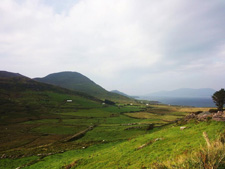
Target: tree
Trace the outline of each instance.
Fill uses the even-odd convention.
[[[225,90],[224,89],[220,89],[222,90],[217,91],[213,94],[212,98],[218,109],[218,111],[223,111],[223,106],[225,103]]]

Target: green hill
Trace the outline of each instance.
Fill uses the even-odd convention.
[[[31,119],[36,119],[44,115],[49,117],[50,113],[56,111],[59,107],[64,105],[67,99],[73,100],[73,102],[77,104],[73,106],[76,108],[87,108],[91,106],[99,106],[102,102],[98,99],[83,93],[72,91],[59,87],[51,85],[38,82],[19,74],[4,71],[0,71],[0,104],[1,108],[0,111],[1,117],[0,122],[5,123],[12,122],[25,121],[30,118]]]
[[[132,97],[124,93],[117,90],[113,90],[111,91],[110,92],[119,94],[126,97]]]
[[[117,90],[113,90],[109,92],[114,93],[116,93],[123,96],[134,99],[139,98],[138,96],[131,96],[124,93],[120,91]]]
[[[18,73],[14,73],[5,71],[0,71],[0,77],[2,78],[6,78],[19,77],[26,77]]]
[[[114,101],[122,102],[125,101],[131,101],[131,99],[127,97],[121,95],[117,93],[113,93],[109,92],[85,76],[79,73],[75,72],[69,72],[68,71],[64,72],[54,73],[42,78],[35,78],[34,80],[41,82],[50,84],[58,86],[72,90],[76,91],[83,92],[90,95],[98,98],[103,100],[108,99]]]

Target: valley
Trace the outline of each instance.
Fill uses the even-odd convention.
[[[179,106],[171,106],[159,104],[150,104],[152,102],[136,100],[124,97],[123,101],[116,100],[115,104],[111,105],[104,101],[88,94],[38,82],[23,76],[11,74],[2,73],[0,84],[1,107],[0,130],[0,168],[67,168],[158,168],[162,166],[171,168],[172,163],[181,158],[180,163],[172,164],[177,166],[184,165],[193,153],[200,151],[201,147],[205,147],[206,143],[202,135],[203,131],[207,133],[212,143],[220,138],[224,138],[225,130],[225,125],[223,121],[215,121],[211,120],[205,121],[192,120],[184,121],[185,116],[194,112],[205,111],[209,111],[210,108],[199,108]],[[199,164],[192,162],[192,167],[197,166]],[[179,128],[185,126],[184,131]]]

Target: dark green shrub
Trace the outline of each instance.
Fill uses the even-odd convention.
[[[149,125],[146,130],[150,130],[154,129],[154,124],[149,124]]]
[[[109,105],[115,105],[115,102],[105,99],[105,103]]]
[[[217,113],[218,110],[216,109],[210,109],[209,112],[212,113]]]

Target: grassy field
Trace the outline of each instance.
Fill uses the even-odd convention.
[[[76,168],[150,168],[155,164],[165,162],[169,160],[175,161],[184,154],[187,155],[191,155],[192,153],[200,150],[200,146],[205,146],[205,141],[202,135],[203,130],[207,132],[211,140],[215,140],[218,136],[218,134],[224,132],[224,122],[205,122],[197,123],[193,122],[186,125],[188,129],[181,131],[178,126],[171,125],[160,129],[156,129],[132,138],[108,142],[103,142],[87,147],[75,150],[72,150],[43,157],[34,156],[17,159],[5,159],[1,160],[1,167],[8,168],[15,168],[19,166],[28,166],[24,168],[61,168],[70,165]],[[91,131],[96,133],[95,137],[99,131]],[[110,139],[110,135],[106,138]]]
[[[0,168],[14,168],[18,167],[33,168],[64,168],[69,165],[79,168],[138,168],[145,167],[149,168],[154,163],[169,160],[173,160],[184,153],[188,154],[199,149],[200,145],[206,145],[202,136],[202,131],[207,131],[212,140],[216,139],[219,133],[223,132],[225,127],[224,123],[214,122],[193,123],[187,124],[188,129],[181,131],[174,121],[183,117],[190,112],[209,109],[155,105],[147,106],[139,104],[132,106],[128,105],[112,106],[103,105],[94,102],[88,103],[82,100],[70,103],[61,102],[69,96],[62,96],[50,93],[49,95],[57,100],[49,105],[58,105],[57,109],[52,108],[50,112],[35,119],[29,119],[17,123],[1,125],[0,132],[1,139],[0,152],[0,157],[4,157],[0,162]],[[68,138],[89,128],[92,125],[93,129],[86,132],[72,141],[64,141]],[[146,130],[151,123],[156,127],[152,130]],[[72,95],[70,98],[75,99]],[[158,137],[159,141],[155,141]]]
[[[158,124],[163,123],[172,122],[180,118],[183,118],[187,113],[199,111],[207,111],[210,109],[208,108],[195,108],[189,107],[175,106],[159,105],[155,106],[157,105],[149,107],[149,106],[144,109],[146,111],[134,112],[126,113],[123,115],[127,115],[127,116],[139,119],[147,119],[151,120],[151,122],[155,124],[160,123]]]

